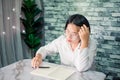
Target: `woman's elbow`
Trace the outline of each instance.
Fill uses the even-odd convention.
[[[89,64],[87,64],[83,66],[82,65],[80,66],[76,66],[76,68],[79,72],[83,72],[87,71],[90,67],[89,68]]]

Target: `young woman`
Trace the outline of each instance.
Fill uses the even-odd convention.
[[[70,16],[67,21],[65,27],[65,34],[52,41],[52,42],[42,47],[37,51],[36,55],[32,60],[31,65],[32,63],[32,67],[37,68],[42,62],[42,58],[43,60],[46,56],[47,55],[51,53],[59,53],[60,55],[61,64],[67,65],[75,67],[78,71],[82,72],[87,70],[91,68],[94,60],[94,57],[96,53],[96,45],[94,41],[90,38],[90,26],[88,21],[83,15],[77,14],[73,14],[75,15]]]

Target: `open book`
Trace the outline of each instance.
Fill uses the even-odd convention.
[[[73,68],[61,65],[58,65],[49,64],[45,65],[41,65],[44,66],[48,66],[51,68],[42,68],[36,69],[31,72],[31,74],[37,75],[48,78],[55,80],[65,80],[72,75],[75,71]]]

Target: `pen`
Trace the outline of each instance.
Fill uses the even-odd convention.
[[[49,68],[51,67],[43,66],[38,67],[41,68]]]

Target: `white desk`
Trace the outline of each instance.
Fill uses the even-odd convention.
[[[32,68],[31,67],[31,59],[23,59],[25,60],[21,60],[17,62],[2,68],[0,68],[0,80],[51,80],[49,79],[42,77],[30,74],[30,72],[34,69]],[[104,80],[105,76],[103,73],[92,71],[88,71],[83,73],[76,72],[67,79],[68,80]]]

